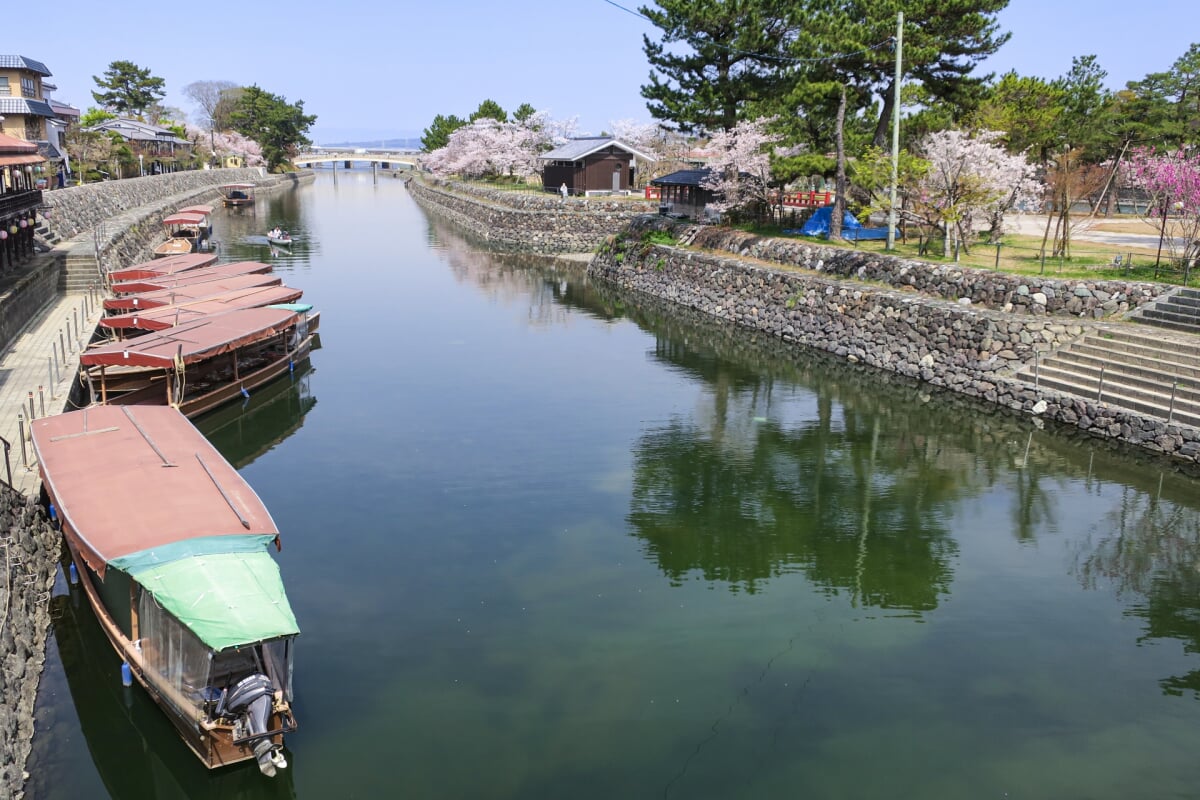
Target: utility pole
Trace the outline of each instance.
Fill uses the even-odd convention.
[[[890,201],[886,250],[895,250],[895,240],[897,221],[897,190],[899,163],[899,143],[900,121],[903,35],[903,11],[898,13],[896,43],[896,57],[894,79],[894,96]]]

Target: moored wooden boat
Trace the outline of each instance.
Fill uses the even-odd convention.
[[[119,300],[126,296],[173,289],[186,286],[251,274],[262,275],[274,271],[271,265],[259,262],[233,262],[219,265],[212,264],[178,274],[152,275],[141,278],[126,279],[112,284],[110,288],[115,297],[105,300],[105,309],[123,308]],[[277,278],[273,281],[277,283],[282,281]]]
[[[223,202],[226,207],[240,207],[253,205],[255,201],[254,195],[255,183],[233,183],[224,185],[220,187],[223,195]]]
[[[227,292],[257,287],[278,286],[283,282],[281,276],[268,273],[250,274],[234,275],[234,276],[222,279],[186,284],[177,287],[129,294],[119,297],[104,299],[104,307],[106,312],[117,314],[160,307],[182,303]]]
[[[177,212],[163,219],[163,224],[168,230],[168,238],[153,250],[155,258],[188,253],[196,253],[206,246],[210,228],[207,215],[199,212]]]
[[[35,420],[31,434],[45,490],[61,525],[76,572],[104,633],[136,679],[163,710],[189,748],[209,769],[252,759],[267,776],[288,765],[282,753],[283,735],[297,729],[293,712],[292,663],[297,626],[276,565],[267,551],[269,543],[279,544],[279,530],[252,488],[178,411],[170,408],[100,406]]]
[[[190,417],[218,407],[291,370],[310,353],[313,338],[308,313],[285,308],[246,308],[208,316],[132,339],[88,348],[80,356],[82,379],[88,383],[94,402],[101,404],[164,404],[174,406]]]
[[[241,287],[190,298],[177,298],[177,302],[149,308],[140,308],[124,314],[113,315],[101,318],[99,324],[102,329],[113,333],[119,338],[136,335],[140,332],[162,330],[211,315],[239,309],[255,308],[297,301],[303,294],[302,290],[282,285]]]
[[[108,280],[113,284],[126,281],[150,278],[161,278],[207,267],[217,263],[216,254],[191,253],[189,254],[178,254],[146,262],[142,262],[108,272]]]

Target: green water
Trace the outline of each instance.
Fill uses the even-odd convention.
[[[493,255],[417,208],[397,181],[359,172],[262,199],[252,213],[215,215],[226,259],[268,259],[321,310],[322,346],[298,375],[198,422],[261,494],[285,534],[279,562],[302,630],[296,672],[299,731],[287,740],[292,769],[272,782],[250,767],[204,772],[139,688],[127,690],[86,606],[60,581],[29,784],[31,798],[777,798],[1193,798],[1200,778],[1200,504],[1196,481],[1152,460],[806,354],[609,290],[547,260]],[[299,241],[276,255],[255,237],[278,222]]]

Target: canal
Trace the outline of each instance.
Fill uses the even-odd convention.
[[[415,206],[398,179],[345,172],[261,200],[251,213],[214,215],[224,258],[268,260],[321,311],[322,346],[296,375],[198,423],[253,484],[285,533],[279,564],[302,631],[295,675],[300,730],[287,740],[292,768],[272,782],[250,765],[206,773],[139,688],[121,689],[118,664],[83,600],[59,579],[28,787],[30,798],[771,798],[1064,798],[1193,797],[1200,778],[1200,500],[1196,482],[1153,460],[826,359],[613,292],[550,260],[493,254]],[[292,231],[297,243],[274,254],[259,236],[276,223]]]

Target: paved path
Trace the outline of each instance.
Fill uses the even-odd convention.
[[[24,431],[28,437],[29,396],[32,391],[35,418],[60,413],[66,406],[78,367],[79,342],[87,343],[98,321],[100,311],[92,306],[92,297],[84,294],[57,295],[41,310],[7,350],[0,354],[0,435],[11,444],[9,459],[13,486],[24,493],[39,491],[40,481],[29,442],[25,441],[25,456],[23,461],[18,413],[26,420]],[[63,348],[67,359],[63,363]],[[95,297],[97,307],[101,298]]]
[[[1155,250],[1159,243],[1159,236],[1155,234],[1122,233],[1095,229],[1111,219],[1099,217],[1088,220],[1085,215],[1073,216],[1072,240],[1104,244],[1114,248],[1133,247]],[[1005,216],[1005,230],[1026,235],[1042,237],[1046,230],[1046,216],[1039,214],[1011,214]],[[1052,238],[1054,230],[1052,222],[1050,232]]]

